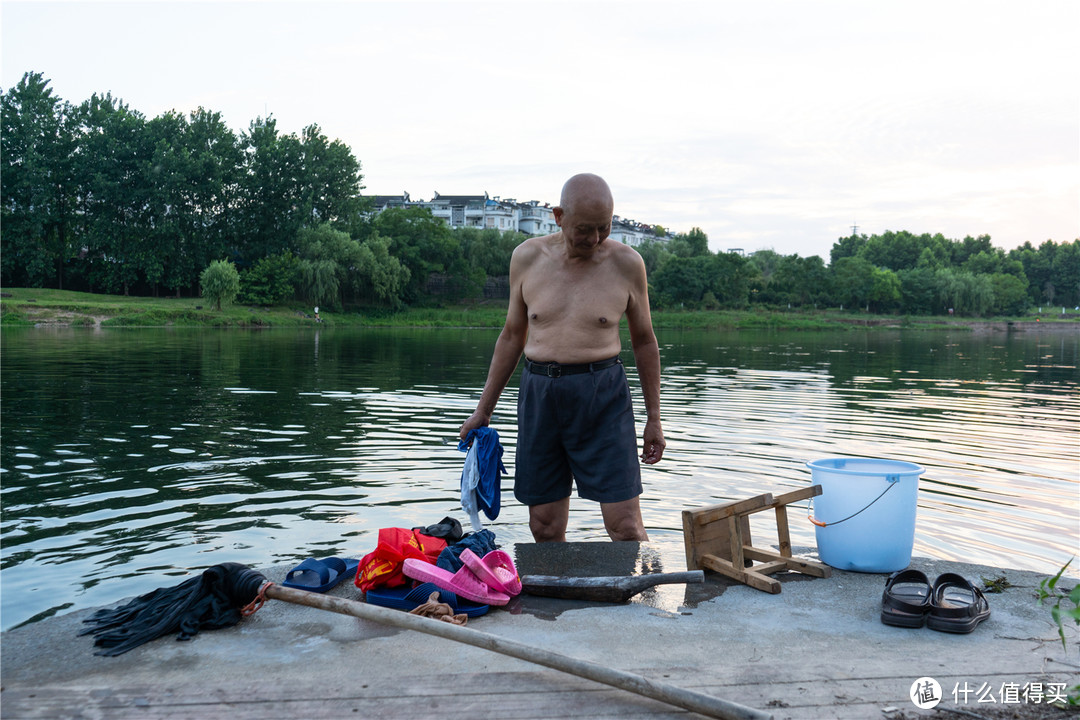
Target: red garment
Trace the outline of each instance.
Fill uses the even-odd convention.
[[[354,582],[357,587],[364,591],[377,587],[395,587],[405,585],[409,580],[403,573],[404,559],[412,558],[435,564],[440,552],[448,545],[444,539],[424,535],[414,530],[399,528],[384,528],[379,530],[378,542],[376,549],[362,558]]]

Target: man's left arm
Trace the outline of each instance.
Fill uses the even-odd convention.
[[[631,264],[630,295],[626,312],[632,347],[646,408],[646,423],[643,434],[642,461],[646,464],[654,464],[661,461],[666,445],[662,429],[660,411],[660,361],[659,348],[651,321],[646,274],[644,262],[636,251],[632,251],[636,261]]]

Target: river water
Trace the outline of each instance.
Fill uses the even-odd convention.
[[[460,508],[459,481],[464,454],[457,449],[456,430],[476,405],[497,332],[486,330],[108,330],[3,329],[0,374],[0,501],[0,622],[5,629],[75,609],[102,605],[168,585],[223,560],[259,567],[333,555],[359,557],[374,548],[378,528],[427,526],[450,514],[469,526]],[[832,457],[879,457],[922,464],[914,554],[1054,574],[1080,547],[1080,332],[980,334],[884,330],[819,333],[659,331],[663,366],[662,406],[668,449],[662,464],[644,468],[643,518],[668,570],[684,569],[681,511],[767,492],[780,493],[812,484],[806,461]],[[530,541],[526,511],[512,498],[512,478],[504,478],[503,512],[489,526],[502,546]],[[574,498],[568,535],[571,540],[606,540],[597,506]],[[492,425],[499,431],[510,473],[515,463],[515,379],[503,397]],[[801,505],[790,514],[793,545],[814,549],[815,533]],[[640,424],[644,414],[631,355],[625,353]],[[775,543],[774,529],[755,523],[756,543]]]

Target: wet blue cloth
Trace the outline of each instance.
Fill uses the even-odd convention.
[[[497,548],[494,533],[486,528],[478,532],[469,534],[459,541],[443,549],[436,561],[437,566],[452,573],[456,572],[463,567],[463,563],[460,559],[461,552],[465,549],[469,549],[479,557],[483,558],[487,554]]]
[[[507,473],[502,461],[503,451],[497,431],[485,426],[470,431],[465,440],[459,443],[458,449],[468,453],[461,479],[461,494],[462,508],[470,517],[474,530],[479,530],[483,527],[478,515],[481,509],[490,521],[496,519],[500,511],[501,501],[501,475]]]

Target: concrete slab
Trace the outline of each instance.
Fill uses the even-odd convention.
[[[1042,705],[1080,680],[1076,633],[1064,651],[1048,608],[1037,605],[1035,596],[1042,574],[918,558],[911,563],[931,577],[955,571],[974,581],[1004,577],[1011,587],[989,596],[993,616],[968,636],[888,627],[878,619],[885,576],[837,571],[825,580],[781,574],[782,592],[774,596],[708,574],[703,585],[659,586],[624,604],[612,605],[525,596],[468,623],[470,628],[771,712],[777,719],[918,716],[908,692],[918,678],[931,677],[941,686],[942,706],[971,710]],[[115,658],[94,657],[91,638],[77,636],[90,610],[54,618],[0,634],[0,717],[80,717],[72,707],[92,717],[177,717],[216,717],[215,710],[231,717],[328,717],[346,712],[372,712],[387,717],[415,717],[418,704],[426,714],[457,713],[466,705],[472,718],[533,717],[523,708],[586,717],[686,717],[676,708],[482,649],[303,606],[273,601],[233,628],[202,633],[187,643],[164,638]],[[610,575],[685,569],[644,543],[569,543],[560,547],[516,546],[515,555],[520,573]],[[345,582],[332,595],[358,599],[360,591]],[[281,566],[262,571],[269,579],[280,582],[289,568]],[[1022,689],[1039,690],[1038,702],[1020,697]],[[497,686],[504,697],[483,700]]]

